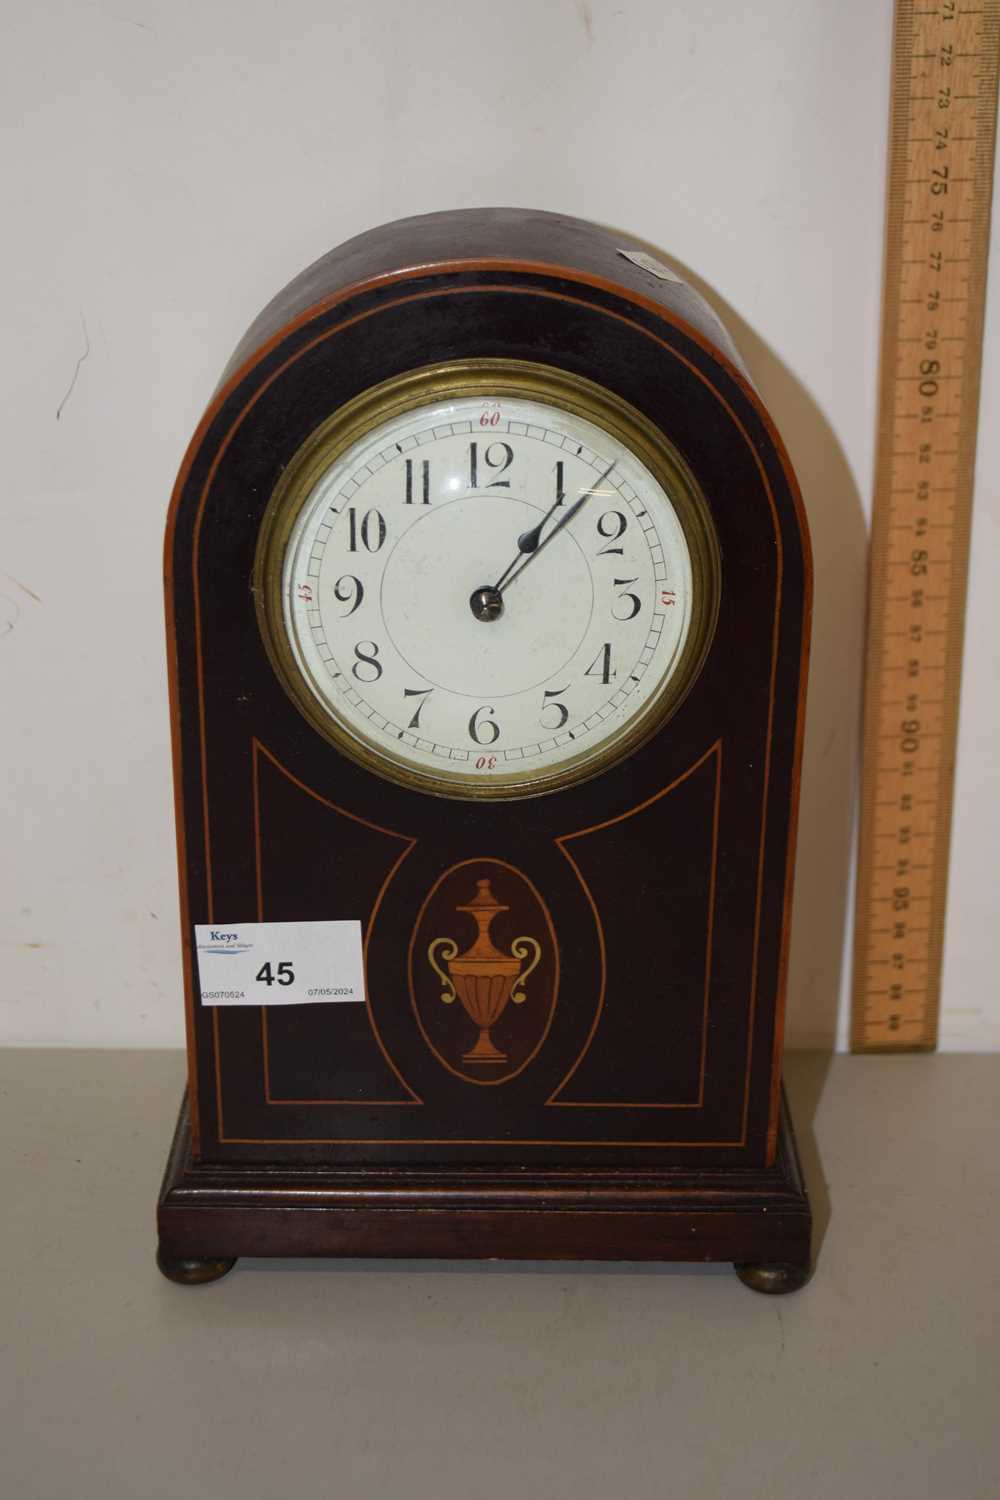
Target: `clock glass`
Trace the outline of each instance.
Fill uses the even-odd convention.
[[[262,628],[280,678],[309,718],[340,748],[390,778],[456,797],[511,797],[549,791],[602,769],[631,750],[663,722],[689,687],[708,648],[718,600],[718,556],[707,506],[680,455],[633,408],[599,387],[545,367],[467,362],[402,377],[342,410],[305,444],[279,484],[265,521],[258,558],[257,592]]]

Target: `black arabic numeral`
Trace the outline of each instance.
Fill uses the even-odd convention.
[[[614,554],[623,555],[623,548],[609,545],[620,539],[626,530],[627,522],[625,515],[617,511],[609,511],[602,514],[597,522],[597,528],[599,535],[607,540],[609,544],[599,549],[597,555]],[[604,524],[610,522],[610,529]]]
[[[432,687],[427,689],[404,689],[404,698],[416,697],[420,700],[407,726],[410,729],[418,729],[420,725],[420,715],[429,694],[434,691]]]
[[[569,710],[563,702],[548,702],[549,699],[558,699],[560,695],[568,690],[568,687],[552,690],[543,690],[543,702],[542,715],[539,722],[545,728],[552,731],[557,731],[565,725],[569,717]],[[555,724],[545,722],[544,714],[549,708],[556,709],[560,716]]]
[[[481,720],[479,715],[491,715],[495,711],[493,707],[484,705],[476,710],[470,719],[468,728],[471,739],[478,745],[490,745],[496,743],[500,736],[500,727],[494,719],[487,717]],[[491,730],[492,733],[484,735],[479,731]]]
[[[414,504],[414,487],[413,460],[405,459],[405,504]],[[430,505],[430,482],[429,473],[430,465],[429,460],[421,460],[421,483],[422,499],[420,503]]]
[[[510,481],[501,477],[510,467],[514,456],[512,447],[504,442],[495,442],[486,447],[483,458],[487,467],[497,472],[497,477],[487,481],[487,487],[510,487]],[[475,490],[479,484],[479,444],[473,441],[470,445],[470,487]]]
[[[611,609],[612,617],[618,621],[626,622],[634,618],[639,612],[641,608],[641,600],[636,594],[626,591],[619,595]],[[615,578],[613,582],[615,587],[625,589],[627,585],[637,582],[637,578],[619,579]],[[630,601],[630,605],[625,605],[629,613],[622,614],[617,612],[617,605],[625,601]]]
[[[361,641],[356,644],[354,649],[356,659],[351,669],[352,673],[359,682],[372,683],[378,680],[382,675],[383,669],[381,664],[378,660],[379,646],[373,641]]]
[[[603,684],[607,685],[616,674],[611,668],[611,643],[605,643],[584,675],[599,676]]]
[[[358,609],[364,597],[364,588],[360,579],[353,575],[344,575],[334,584],[334,595],[338,601],[346,603],[352,601],[344,616],[346,618]],[[347,591],[342,593],[342,585],[346,586]]]
[[[368,552],[378,552],[386,539],[386,524],[380,512],[374,509],[367,511],[358,524],[356,508],[351,506],[348,511],[349,527],[349,550],[353,552],[358,550],[358,538]]]

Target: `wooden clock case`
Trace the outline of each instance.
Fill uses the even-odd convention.
[[[810,603],[810,568],[804,512],[785,452],[722,324],[693,289],[624,258],[629,239],[561,215],[507,209],[448,212],[402,221],[352,239],[295,279],[258,318],[236,351],[187,453],[172,499],[166,546],[166,583],[190,1077],[159,1203],[159,1267],[176,1281],[212,1280],[244,1255],[539,1257],[734,1261],[749,1286],[778,1292],[802,1285],[810,1269],[810,1214],[779,1078]],[[626,760],[590,779],[540,797],[485,803],[442,798],[383,779],[330,746],[278,683],[261,638],[252,584],[260,520],[285,465],[323,419],[362,391],[403,371],[468,358],[526,361],[571,372],[613,391],[665,431],[699,481],[718,537],[722,576],[719,616],[705,665],[674,716]],[[193,945],[194,923],[361,918],[369,1003],[219,1010],[200,1005]],[[435,932],[471,937],[459,912],[484,878],[507,907],[492,932],[506,949],[516,931],[534,932],[540,949],[530,1004],[496,1030],[505,1062],[485,1078],[466,1062],[460,1006],[445,1013],[424,953]]]

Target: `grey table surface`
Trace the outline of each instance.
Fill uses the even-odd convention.
[[[860,1500],[892,1495],[970,1500],[1000,1496],[1000,1057],[788,1057],[785,1074],[818,1223],[818,1271],[805,1291],[772,1299],[745,1290],[729,1269],[613,1264],[242,1261],[225,1281],[197,1289],[170,1285],[154,1268],[153,1205],[182,1087],[183,1059],[171,1052],[10,1051],[0,1053],[0,1109],[4,1268],[0,1283],[0,1495],[6,1500],[288,1496],[302,1494],[490,1499],[678,1496]]]

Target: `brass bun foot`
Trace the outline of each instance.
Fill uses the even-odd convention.
[[[745,1286],[757,1292],[772,1295],[786,1294],[802,1288],[811,1278],[813,1267],[809,1265],[801,1265],[780,1263],[768,1264],[743,1263],[735,1265],[736,1274]]]
[[[158,1268],[166,1278],[176,1283],[189,1286],[210,1283],[223,1277],[234,1267],[237,1258],[209,1258],[193,1257],[175,1258],[167,1255],[158,1247],[156,1260]]]

